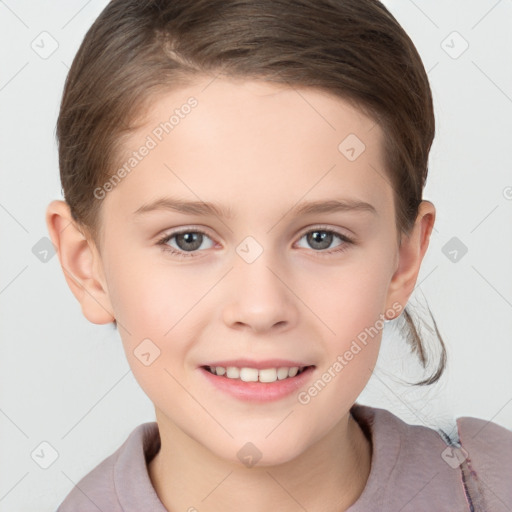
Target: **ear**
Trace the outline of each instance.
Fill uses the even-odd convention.
[[[425,200],[420,203],[416,220],[414,225],[409,235],[402,234],[401,239],[401,244],[398,251],[398,262],[396,270],[393,276],[388,289],[387,307],[393,310],[392,305],[398,303],[402,306],[401,311],[404,309],[414,289],[422,262],[424,256],[428,247],[431,233],[434,225],[436,212],[434,205],[430,202]]]
[[[56,248],[61,266],[66,280],[72,292],[80,303],[83,314],[91,322],[97,324],[104,324],[113,322],[114,318],[101,263],[101,258],[94,242],[85,236],[72,217],[67,203],[60,200],[50,202],[46,212],[46,222],[52,242]]]

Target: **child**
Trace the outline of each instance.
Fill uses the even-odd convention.
[[[474,418],[458,418],[458,431],[449,435],[424,426],[407,424],[386,410],[357,404],[377,361],[384,323],[403,319],[410,328],[410,344],[425,363],[423,343],[405,307],[414,288],[435,220],[435,206],[422,198],[435,126],[431,93],[425,70],[413,43],[387,9],[376,0],[112,0],[88,31],[67,77],[57,128],[61,177],[65,200],[50,203],[46,220],[67,281],[88,321],[118,326],[130,369],[155,406],[156,421],[139,425],[119,449],[84,477],[62,502],[58,512],[223,511],[503,511],[512,509],[512,433],[499,425]],[[443,352],[437,372],[417,384],[429,385],[439,379],[446,359],[441,338]]]

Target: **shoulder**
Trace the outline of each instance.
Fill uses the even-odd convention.
[[[354,416],[372,442],[372,465],[367,485],[360,499],[350,512],[374,510],[372,503],[379,502],[382,506],[381,510],[402,510],[402,512],[424,510],[470,510],[468,501],[474,498],[473,505],[488,503],[488,508],[472,508],[478,510],[505,511],[503,503],[512,504],[509,492],[505,490],[506,475],[511,475],[510,460],[510,444],[512,434],[503,427],[473,418],[461,418],[456,421],[462,446],[469,453],[468,464],[461,463],[462,458],[455,445],[447,444],[442,432],[421,424],[409,424],[388,410],[356,404],[351,410]],[[472,485],[475,480],[473,470],[502,495],[502,504],[493,508],[494,502],[481,492],[480,487]],[[497,449],[489,450],[490,445],[499,445],[509,455],[501,454],[498,466],[492,466]],[[486,441],[475,434],[486,424],[488,435]],[[469,459],[475,452],[472,467]],[[477,500],[483,495],[482,501]]]
[[[508,510],[512,503],[512,431],[491,421],[470,417],[461,417],[456,420],[461,448],[459,455],[464,481],[475,494],[482,497],[487,507],[491,510]]]
[[[457,419],[457,423],[460,441],[472,457],[479,460],[482,464],[486,465],[492,460],[493,466],[510,469],[512,466],[512,431],[498,424],[483,419],[471,417],[461,417]]]
[[[74,486],[58,508],[56,512],[69,512],[76,511],[85,512],[103,510],[109,510],[113,512],[121,512],[121,508],[118,501],[114,488],[113,477],[113,469],[120,449],[104,460],[78,482]]]
[[[121,508],[116,495],[114,486],[113,471],[116,461],[122,448],[121,447],[100,463],[77,483],[73,487],[57,510],[57,512],[69,512],[76,511],[85,512],[103,510],[109,510],[113,512],[120,512]]]
[[[147,471],[146,458],[155,452],[159,447],[159,437],[156,421],[138,425],[119,448],[76,483],[58,508],[56,512],[95,512],[102,510],[113,512],[123,512],[128,510],[123,503],[130,501],[130,493],[138,493],[140,500],[149,495],[150,501],[156,499],[156,493],[151,485]]]
[[[446,445],[440,434],[427,426],[410,424],[385,409],[359,405],[351,410],[363,429],[367,429],[372,445],[372,454],[370,474],[364,492],[349,512],[383,511],[400,510],[404,512],[415,512],[427,510],[466,510],[466,501],[459,471],[449,466],[443,459],[442,455]]]

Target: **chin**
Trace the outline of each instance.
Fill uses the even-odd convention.
[[[237,440],[229,442],[230,446],[225,448],[222,453],[218,452],[219,446],[217,445],[215,451],[216,455],[223,458],[233,464],[243,467],[254,468],[272,467],[291,463],[298,457],[302,455],[308,446],[298,446],[294,440],[289,438],[285,440],[276,436],[275,440],[264,439],[254,436],[252,441],[245,441],[241,442]]]

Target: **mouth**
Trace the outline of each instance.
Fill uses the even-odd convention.
[[[300,366],[285,366],[262,368],[227,366],[212,366],[207,365],[200,367],[213,375],[226,379],[245,382],[251,382],[270,383],[292,379],[297,377],[308,370],[314,368],[314,365]]]
[[[260,361],[251,361],[242,359],[227,361],[218,361],[214,363],[198,367],[205,379],[205,383],[213,388],[238,400],[259,403],[274,401],[288,398],[308,384],[315,375],[316,365],[305,365],[297,361],[290,361],[279,359]]]

